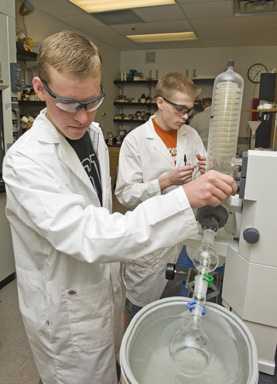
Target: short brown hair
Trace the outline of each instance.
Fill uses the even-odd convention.
[[[208,106],[212,104],[212,98],[208,97],[204,98],[203,97],[202,102],[203,107],[204,105]]]
[[[194,98],[200,94],[201,89],[197,86],[186,76],[182,73],[177,72],[173,72],[165,75],[158,81],[156,88],[156,95],[162,97],[171,98],[177,91],[185,93]]]
[[[91,76],[96,77],[102,70],[102,60],[98,48],[88,39],[74,32],[65,30],[47,37],[42,43],[39,49],[38,60],[38,76],[46,82],[51,82],[49,71],[50,66],[63,73],[71,75],[80,79],[84,79]]]
[[[196,85],[186,76],[182,73],[176,72],[171,72],[163,76],[158,82],[156,88],[156,95],[163,97],[170,98],[178,91],[187,94],[193,98],[196,98],[202,90]]]

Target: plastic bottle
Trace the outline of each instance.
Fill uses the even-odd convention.
[[[213,95],[209,133],[207,156],[207,171],[212,169],[231,175],[233,175],[235,163],[240,117],[243,92],[244,82],[243,78],[233,70],[234,64],[234,60],[228,60],[227,70],[216,77],[214,84]]]

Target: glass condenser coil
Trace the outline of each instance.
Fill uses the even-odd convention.
[[[242,77],[233,70],[234,61],[229,60],[228,63],[227,71],[217,76],[214,85],[209,134],[207,156],[207,170],[213,169],[233,176],[234,163],[236,152],[238,136],[242,99],[244,82]]]

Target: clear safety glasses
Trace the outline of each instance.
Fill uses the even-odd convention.
[[[91,112],[97,109],[101,104],[102,103],[105,96],[105,90],[101,82],[100,88],[101,86],[101,95],[88,101],[81,102],[77,100],[65,97],[60,96],[51,91],[47,84],[44,80],[40,79],[47,92],[49,93],[57,107],[67,112],[74,113],[78,111],[82,108],[84,108],[87,112]]]
[[[181,113],[182,115],[186,115],[191,116],[194,110],[194,108],[188,109],[186,106],[177,104],[169,100],[164,97],[161,96],[163,100],[170,104],[175,108],[177,112]]]

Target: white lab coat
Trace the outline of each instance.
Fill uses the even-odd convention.
[[[209,132],[209,130],[211,110],[211,106],[209,106],[205,108],[205,110],[195,115],[190,122],[190,126],[194,128],[197,131],[201,138],[205,146],[206,149],[207,147]]]
[[[117,181],[115,193],[121,204],[129,208],[133,208],[137,206],[142,202],[154,196],[162,195],[161,194],[158,178],[168,173],[174,169],[184,165],[184,154],[187,159],[187,164],[197,164],[196,154],[198,153],[202,156],[206,156],[206,151],[200,137],[196,131],[187,125],[183,125],[177,132],[177,156],[175,165],[173,159],[161,138],[155,131],[152,120],[154,115],[147,122],[136,128],[126,136],[122,144],[120,151],[119,163]],[[134,305],[143,306],[160,298],[167,282],[165,278],[165,272],[167,263],[176,263],[184,244],[180,243],[171,247],[167,247],[163,250],[148,255],[138,260],[129,261],[125,263],[123,271],[123,278],[126,288],[126,296]],[[176,188],[176,185],[163,190],[162,194],[166,194],[170,191]],[[193,178],[199,175],[197,168],[193,174]]]
[[[158,197],[149,200],[124,216],[118,213],[110,215],[111,199],[111,186],[107,148],[101,130],[95,123],[88,130],[100,163],[104,207],[100,207],[97,195],[74,150],[47,119],[43,110],[32,127],[9,150],[4,159],[3,176],[6,184],[7,200],[6,213],[11,226],[18,284],[19,304],[26,331],[38,370],[44,384],[117,384],[115,363],[123,331],[121,286],[118,261],[136,258],[182,241],[185,237],[198,232],[194,216],[185,194],[181,188],[162,198]]]

